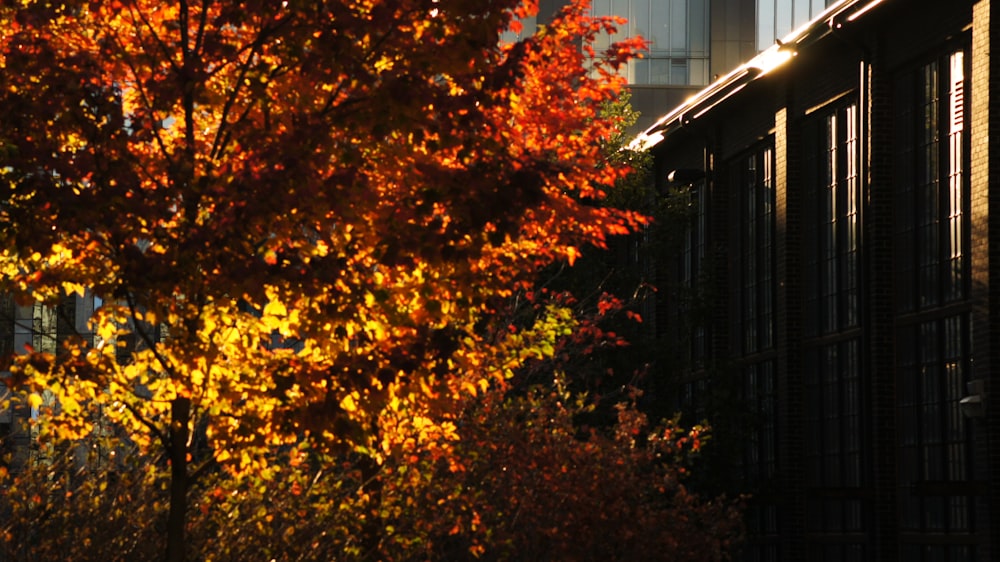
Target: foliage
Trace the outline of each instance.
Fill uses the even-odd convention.
[[[45,442],[90,436],[99,417],[120,430],[142,458],[161,458],[166,471],[168,559],[182,560],[188,495],[198,477],[216,470],[260,474],[269,467],[268,451],[308,440],[327,453],[357,454],[377,464],[419,448],[445,457],[456,434],[455,402],[500,383],[530,357],[544,356],[551,347],[530,347],[494,323],[495,308],[516,290],[530,286],[540,268],[562,260],[572,264],[585,246],[603,246],[608,235],[625,233],[643,221],[636,213],[594,205],[627,169],[606,163],[600,148],[617,124],[597,112],[623,85],[615,70],[641,43],[631,40],[596,56],[588,46],[616,22],[586,17],[587,1],[574,2],[538,34],[515,44],[501,45],[500,33],[537,8],[534,2],[457,0],[164,2],[145,0],[47,2],[28,0],[0,6],[0,288],[20,301],[53,304],[74,293],[101,301],[87,331],[65,339],[56,353],[30,349],[12,365],[12,382],[49,423],[40,433]]]
[[[206,2],[133,0],[49,2],[26,0],[0,6],[0,291],[23,303],[57,304],[71,294],[100,302],[86,330],[61,339],[57,350],[29,349],[15,359],[10,380],[26,406],[40,410],[39,456],[21,472],[5,475],[3,546],[12,560],[172,560],[486,559],[721,556],[737,527],[727,505],[696,500],[680,483],[682,447],[696,437],[667,426],[642,439],[646,424],[630,405],[621,407],[616,434],[582,430],[572,422],[590,410],[568,392],[537,390],[525,373],[544,372],[554,382],[600,342],[621,343],[594,319],[621,309],[611,297],[600,297],[597,317],[583,316],[563,290],[529,299],[541,271],[577,262],[585,251],[639,228],[646,219],[631,206],[601,204],[637,160],[607,156],[624,115],[601,111],[623,85],[615,71],[641,44],[635,39],[596,55],[588,46],[622,22],[586,17],[587,1],[578,0],[527,40],[504,46],[499,36],[538,6],[513,0],[315,0]]]
[[[622,392],[632,385],[655,397],[642,400],[642,409],[655,419],[672,415],[673,404],[663,400],[665,382],[688,367],[678,361],[676,350],[683,344],[676,336],[688,333],[688,329],[666,330],[657,316],[658,303],[680,298],[692,302],[699,297],[702,286],[680,287],[667,281],[673,258],[682,247],[693,219],[692,199],[688,185],[665,188],[654,181],[651,154],[629,148],[630,136],[625,132],[640,116],[631,106],[628,91],[602,106],[602,114],[619,121],[620,128],[603,142],[602,148],[610,164],[627,166],[632,172],[619,178],[609,196],[594,204],[640,212],[651,219],[640,230],[609,238],[607,249],[586,249],[573,268],[556,263],[541,276],[536,290],[523,293],[529,303],[545,293],[567,300],[581,324],[573,337],[563,341],[559,352],[562,362],[554,361],[556,369],[567,373],[569,387],[577,391],[592,393],[601,407],[585,417],[590,423],[612,422],[615,418],[613,406],[626,397]],[[550,364],[536,365],[522,371],[537,383],[551,376]]]
[[[248,478],[234,478],[223,470],[209,474],[191,489],[188,552],[190,559],[219,561],[394,560],[721,560],[742,529],[734,505],[721,499],[705,502],[687,491],[682,481],[705,436],[700,427],[684,432],[673,423],[649,429],[643,416],[627,403],[618,408],[618,421],[612,431],[580,433],[572,420],[584,404],[564,390],[538,387],[526,393],[507,397],[499,390],[468,400],[461,418],[463,438],[447,459],[422,448],[374,467],[358,454],[332,459],[302,445],[274,453],[267,469]],[[147,459],[115,464],[83,464],[71,450],[52,463],[3,480],[7,489],[1,504],[8,517],[2,528],[1,554],[13,562],[60,559],[118,561],[155,558],[162,545],[167,509],[159,489],[166,485]]]
[[[675,421],[650,429],[644,416],[628,401],[617,405],[617,422],[606,431],[580,428],[574,421],[587,407],[582,399],[557,388],[534,388],[524,396],[513,400],[484,400],[475,413],[491,423],[472,425],[470,438],[459,443],[475,461],[462,472],[462,485],[479,491],[472,516],[491,533],[490,541],[498,550],[488,554],[495,559],[544,560],[722,560],[740,532],[739,510],[722,498],[707,502],[688,492],[682,482],[692,457],[700,448],[703,428],[681,430]]]

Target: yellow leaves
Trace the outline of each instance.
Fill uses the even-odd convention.
[[[204,384],[206,379],[205,374],[201,369],[191,369],[190,376],[191,386],[199,387]]]
[[[394,65],[394,61],[386,56],[382,56],[374,65],[377,71],[381,73],[392,69]]]
[[[86,142],[80,135],[73,133],[68,133],[61,138],[63,149],[69,152],[75,152],[86,147]],[[80,101],[82,105],[84,102]]]
[[[33,392],[28,395],[28,400],[29,407],[35,410],[41,407],[44,401],[41,395],[37,392]]]
[[[77,401],[75,396],[71,393],[63,393],[59,401],[59,405],[64,413],[71,416],[74,416],[80,413],[81,409],[81,404]]]
[[[287,316],[287,309],[283,303],[273,298],[265,306],[263,313],[264,316]]]
[[[371,320],[364,323],[364,330],[376,341],[382,341],[386,339],[389,333],[388,328],[385,324],[379,321]]]
[[[68,281],[63,281],[62,286],[67,296],[75,294],[82,298],[85,294],[86,290],[82,284]]]
[[[579,249],[574,246],[568,246],[565,251],[567,260],[570,266],[573,266],[575,262],[581,255]]]
[[[356,412],[358,409],[358,398],[360,397],[359,393],[356,391],[345,396],[340,402],[340,406],[345,412],[352,413]]]

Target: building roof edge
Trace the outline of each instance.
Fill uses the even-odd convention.
[[[846,24],[853,22],[886,0],[843,0],[832,5],[807,23],[780,39],[773,45],[695,94],[683,103],[664,115],[651,126],[634,138],[628,146],[633,150],[647,150],[662,142],[667,136],[692,122],[737,93],[751,83],[763,77],[792,60],[798,52]]]

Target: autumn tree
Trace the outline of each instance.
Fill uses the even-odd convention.
[[[705,434],[703,428],[680,430],[675,421],[651,426],[628,400],[619,405],[615,424],[606,431],[590,430],[583,434],[574,419],[591,405],[558,383],[514,395],[497,386],[477,397],[466,396],[460,415],[462,437],[447,457],[419,447],[386,459],[374,475],[366,475],[359,455],[326,456],[304,444],[269,452],[270,464],[259,472],[238,478],[222,470],[202,476],[190,489],[188,552],[192,559],[218,561],[273,560],[277,562],[341,560],[659,560],[701,562],[726,560],[742,531],[737,503],[721,498],[700,498],[686,487]],[[0,524],[0,558],[12,562],[61,559],[111,562],[156,559],[165,539],[160,531],[168,512],[157,491],[165,476],[144,458],[131,456],[115,463],[80,466],[70,454],[44,466],[34,465],[23,473],[0,480],[6,491],[0,502],[5,518]]]
[[[230,471],[262,470],[261,449],[313,439],[329,450],[353,451],[377,463],[408,443],[447,440],[455,431],[449,401],[484,390],[511,372],[526,355],[507,352],[510,342],[487,327],[497,302],[529,282],[537,269],[560,259],[572,263],[586,245],[602,246],[609,234],[624,232],[639,221],[635,214],[587,204],[603,197],[624,169],[603,164],[599,143],[615,126],[596,112],[622,85],[614,70],[639,44],[620,44],[596,57],[586,46],[614,22],[587,18],[583,1],[574,2],[535,36],[503,46],[499,34],[538,8],[534,2],[457,0],[225,2],[123,0],[5,3],[0,13],[0,288],[22,302],[56,303],[67,294],[88,292],[103,303],[91,320],[91,332],[70,339],[54,354],[29,349],[12,367],[12,382],[38,407],[42,391],[54,393],[58,403],[43,439],[78,439],[93,434],[96,410],[143,452],[160,450],[168,470],[167,559],[183,560],[187,495],[194,479],[219,465]],[[116,361],[116,349],[133,340],[126,361]]]

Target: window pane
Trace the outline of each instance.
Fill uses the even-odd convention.
[[[775,0],[775,38],[781,38],[788,34],[793,28],[793,11],[792,0]]]
[[[669,35],[669,24],[670,16],[669,12],[670,4],[661,0],[661,1],[652,2],[650,6],[649,31],[650,49],[653,51],[669,51],[670,46]]]
[[[672,54],[687,54],[688,49],[687,32],[688,17],[687,14],[687,4],[688,0],[671,0],[670,21],[670,47]]]
[[[758,0],[757,5],[758,27],[757,37],[758,41],[757,46],[758,50],[762,51],[774,43],[775,35],[775,2],[778,0]]]
[[[707,56],[709,48],[707,39],[709,34],[708,27],[708,4],[707,0],[690,0],[689,9],[689,30],[688,52],[693,56]]]
[[[810,0],[795,0],[794,4],[793,21],[793,27],[797,28],[808,22],[810,18]]]

